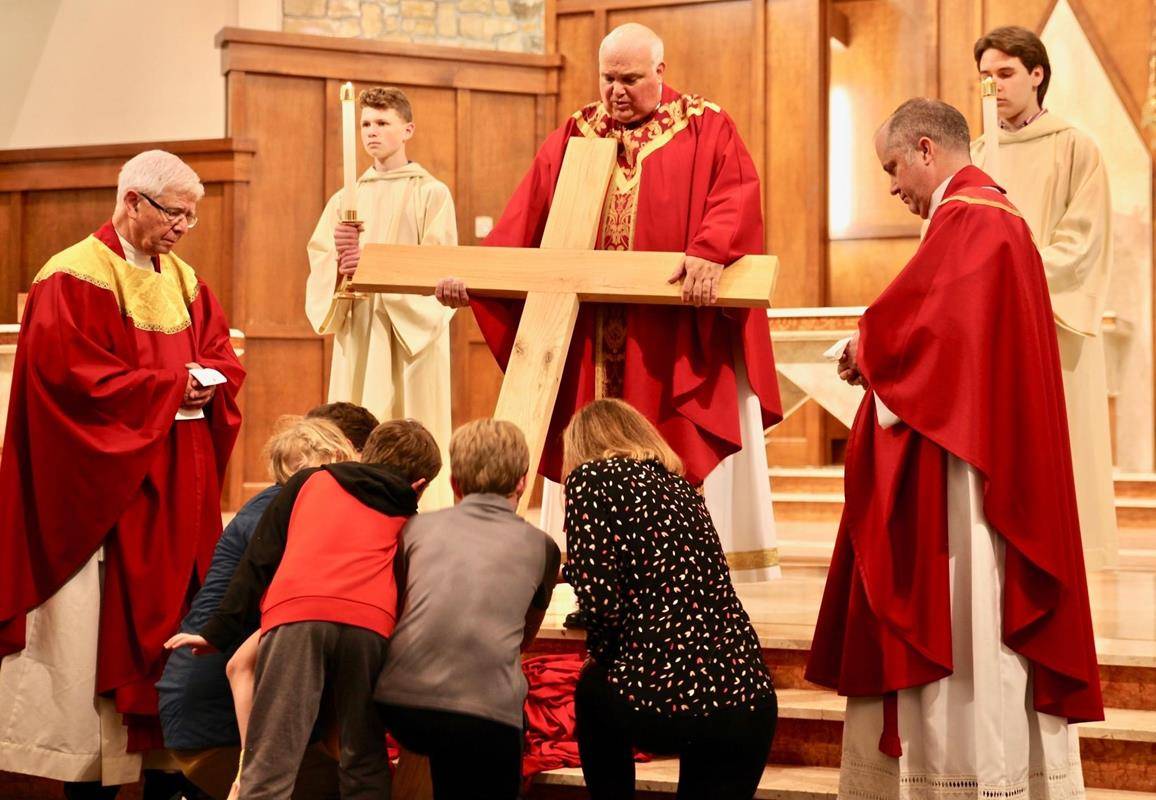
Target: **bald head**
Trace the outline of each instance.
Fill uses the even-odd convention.
[[[606,54],[618,54],[629,53],[633,55],[641,51],[647,53],[652,69],[664,61],[664,46],[660,37],[651,29],[639,23],[626,23],[615,28],[602,40],[599,50],[600,62]]]
[[[626,125],[637,124],[648,118],[656,110],[661,98],[665,66],[662,40],[650,29],[638,23],[626,23],[614,29],[603,40],[599,49],[600,94],[606,110],[616,122]]]

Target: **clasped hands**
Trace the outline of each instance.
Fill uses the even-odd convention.
[[[215,393],[216,386],[204,387],[193,377],[191,371],[188,375],[181,405],[181,409],[193,410],[202,408],[211,400]],[[198,362],[190,362],[185,365],[188,370],[203,368]]]
[[[666,282],[672,284],[682,281],[682,302],[698,306],[713,305],[718,300],[718,285],[724,268],[722,264],[686,254],[679,266]],[[470,301],[464,280],[452,277],[440,279],[435,288],[435,297],[442,304],[452,308],[460,308],[468,305]]]
[[[860,337],[856,332],[851,338],[837,364],[838,377],[851,385],[856,385],[867,388],[868,382],[859,369],[857,360]]]
[[[341,277],[353,277],[360,260],[361,253],[359,238],[363,228],[363,222],[342,222],[337,225],[334,233],[339,281]]]

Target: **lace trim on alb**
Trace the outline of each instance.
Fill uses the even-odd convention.
[[[974,775],[907,774],[901,775],[896,767],[860,758],[843,751],[840,777],[839,798],[858,800],[978,800],[1083,800],[1085,794],[1081,771],[1078,764],[1045,771],[1040,770],[1030,773],[1025,781],[1008,784],[983,783]]]

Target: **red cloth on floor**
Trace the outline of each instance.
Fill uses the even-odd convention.
[[[538,773],[556,769],[581,766],[575,735],[575,716],[574,693],[585,659],[585,655],[564,654],[531,657],[523,660],[523,669],[529,686],[524,708],[526,719],[526,747],[523,758],[523,776],[527,781]],[[649,761],[649,756],[636,752],[634,760],[642,762]]]
[[[524,707],[527,723],[526,732],[526,748],[523,759],[523,776],[528,779],[539,772],[580,765],[577,743],[574,736],[575,722],[574,693],[584,660],[583,656],[573,654],[536,656],[523,661],[523,668],[528,684],[528,692]]]

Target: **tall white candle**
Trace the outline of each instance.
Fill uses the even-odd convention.
[[[997,100],[997,88],[994,79],[990,77],[986,77],[981,80],[984,150],[984,163],[983,168],[986,173],[998,182],[1000,178],[999,161],[999,137],[1000,129]]]
[[[344,219],[357,220],[357,201],[356,192],[357,170],[357,122],[353,86],[351,82],[346,82],[341,86],[340,96],[342,107],[343,178],[342,215]]]

